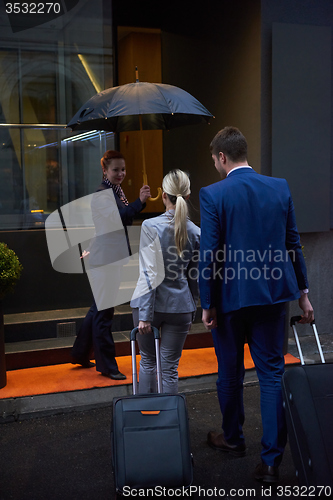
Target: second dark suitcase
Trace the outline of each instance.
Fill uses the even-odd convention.
[[[131,332],[132,367],[133,379],[133,395],[113,399],[112,450],[116,492],[122,494],[127,493],[132,489],[162,487],[188,487],[192,484],[193,473],[187,410],[185,398],[182,394],[162,394],[162,383],[159,350],[159,331],[154,327],[155,344],[157,364],[158,394],[137,394],[136,352],[135,348],[137,328]]]
[[[314,322],[313,327],[321,359],[323,364],[305,365],[295,324],[301,317],[292,317],[291,322],[302,365],[288,369],[284,374],[282,380],[282,388],[290,448],[300,486],[333,487],[333,364],[326,364],[323,355],[317,331]]]

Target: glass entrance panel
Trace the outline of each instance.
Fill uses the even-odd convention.
[[[27,15],[23,23],[15,25],[15,18],[7,13],[3,2],[0,6],[0,230],[44,227],[45,217],[64,203],[94,191],[101,180],[100,159],[108,144],[114,145],[114,137],[101,132],[79,137],[66,129],[66,125],[81,106],[93,95],[113,85],[113,69],[111,0],[80,0],[73,2],[61,2],[62,8],[58,14],[43,18],[42,24]]]
[[[57,5],[62,6],[60,10],[43,16],[35,14],[25,16],[6,13],[6,1],[0,3],[0,239],[16,252],[23,266],[23,272],[12,296],[7,296],[4,302],[5,315],[84,307],[90,304],[91,294],[88,281],[84,275],[69,275],[54,271],[50,258],[45,233],[45,220],[52,213],[68,203],[94,192],[101,182],[102,174],[100,159],[106,149],[115,149],[114,135],[101,132],[73,133],[66,126],[81,106],[96,93],[114,85],[114,68],[112,22],[112,0],[61,0]],[[17,11],[24,2],[11,2]],[[53,336],[46,328],[42,335]]]
[[[102,180],[102,172],[100,164],[100,160],[106,149],[115,149],[115,143],[114,134],[96,131],[83,132],[73,135],[69,129],[60,129],[55,126],[50,128],[37,127],[33,128],[0,128],[2,139],[0,146],[0,155],[7,160],[0,163],[0,230],[9,229],[32,229],[43,228],[46,217],[51,213],[70,201],[94,192]]]

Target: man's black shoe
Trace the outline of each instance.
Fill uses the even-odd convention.
[[[268,483],[273,483],[277,482],[279,478],[278,467],[273,466],[269,466],[263,462],[259,463],[261,464],[258,464],[255,470],[254,476],[256,480],[259,480]]]
[[[214,449],[226,452],[237,457],[241,457],[246,455],[246,448],[245,444],[236,445],[232,445],[228,444],[223,435],[213,431],[208,432],[207,440],[208,444]]]

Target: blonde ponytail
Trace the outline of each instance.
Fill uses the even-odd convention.
[[[175,205],[174,226],[174,236],[178,255],[181,257],[185,248],[188,239],[187,230],[188,208],[185,198],[186,196],[190,195],[190,181],[188,175],[184,172],[178,169],[177,169],[170,172],[164,177],[162,185],[163,190],[168,196],[171,202]]]

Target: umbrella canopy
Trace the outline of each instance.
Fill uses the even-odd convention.
[[[116,132],[120,132],[140,130],[166,130],[187,125],[201,123],[208,123],[213,116],[200,102],[187,92],[177,87],[170,85],[136,81],[136,83],[131,83],[105,90],[90,98],[80,109],[67,125],[74,130],[102,130]]]
[[[91,98],[82,106],[67,125],[74,130],[101,130],[115,132],[135,131],[140,130],[141,134],[143,169],[143,183],[148,184],[145,161],[143,138],[142,130],[166,130],[187,125],[201,123],[208,123],[213,116],[200,102],[187,92],[173,85],[144,82],[140,82],[138,78],[138,72],[136,67],[136,82],[104,90]],[[158,196],[149,199],[154,202],[161,197],[162,190],[158,187]]]

